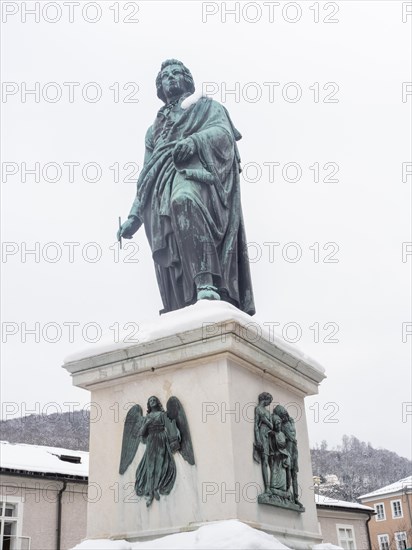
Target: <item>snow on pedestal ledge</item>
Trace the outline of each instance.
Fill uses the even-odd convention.
[[[174,534],[150,541],[130,543],[124,540],[87,540],[76,546],[71,550],[134,550],[155,549],[208,550],[235,550],[239,549],[280,550],[292,550],[281,543],[271,535],[253,528],[237,520],[226,520],[205,525],[194,531]]]
[[[227,302],[202,300],[193,305],[168,313],[147,321],[139,322],[138,343],[140,344],[198,328],[202,328],[207,323],[219,323],[230,320],[234,320],[253,333],[258,332],[259,336],[274,344],[281,350],[291,354],[305,362],[309,363],[314,368],[324,375],[325,370],[321,365],[301,351],[297,346],[289,344],[279,335],[275,333],[271,324],[260,321],[257,317],[252,317]],[[137,344],[120,342],[114,343],[112,338],[108,334],[103,342],[71,354],[64,359],[65,364],[116,350],[129,348]]]

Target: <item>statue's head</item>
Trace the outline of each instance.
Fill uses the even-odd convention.
[[[154,410],[164,411],[163,407],[159,399],[155,396],[151,396],[148,400],[147,405],[147,413],[149,413],[153,411]]]
[[[282,419],[277,415],[275,414],[273,414],[272,418],[272,422],[274,427],[274,431],[276,431],[276,432],[280,431],[282,423]]]
[[[189,69],[180,61],[175,59],[168,59],[162,63],[161,68],[157,76],[156,81],[157,95],[164,103],[168,103],[171,99],[180,98],[183,94],[188,93],[192,94],[195,90],[194,81]]]
[[[289,414],[286,409],[282,406],[281,405],[277,405],[274,409],[274,414],[281,418],[282,422],[283,421],[289,420]]]
[[[267,392],[261,392],[263,393],[259,394],[258,399],[259,403],[265,406],[269,405],[272,402],[273,398],[271,394]]]

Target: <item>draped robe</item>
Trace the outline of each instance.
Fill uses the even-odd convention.
[[[197,302],[196,276],[209,274],[222,299],[251,315],[255,312],[246,241],[240,199],[240,160],[236,141],[242,137],[233,125],[225,108],[214,100],[203,97],[184,109],[181,105],[187,94],[178,101],[161,108],[154,123],[147,131],[145,162],[137,184],[137,192],[130,214],[144,223],[146,233],[152,252],[158,284],[164,307],[161,313],[179,309]],[[179,164],[172,155],[176,143],[190,136],[196,146],[196,153],[189,159]]]
[[[141,431],[141,435],[146,445],[145,453],[137,469],[136,474],[135,490],[137,495],[148,497],[153,496],[156,490],[159,494],[166,495],[170,493],[174,485],[176,477],[176,467],[168,437],[166,413],[163,411],[153,411],[147,415]]]

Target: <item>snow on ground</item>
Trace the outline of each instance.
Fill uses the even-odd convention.
[[[88,476],[89,460],[89,452],[77,451],[61,448],[27,444],[13,444],[6,441],[0,441],[0,466],[4,468],[34,472],[38,472],[55,474],[74,475],[83,477]],[[58,457],[62,455],[67,455],[80,457],[81,463],[74,463],[63,461]]]
[[[108,539],[90,539],[83,542],[76,546],[71,550],[130,550],[133,548],[132,544],[124,540],[113,541]]]
[[[150,541],[130,543],[126,541],[96,540],[87,540],[76,546],[71,550],[139,550],[154,549],[209,550],[229,550],[233,549],[268,550],[291,550],[272,536],[262,531],[257,530],[237,520],[226,520],[205,525],[194,531],[174,534]]]
[[[279,335],[274,332],[272,327],[265,325],[256,317],[251,317],[234,306],[224,301],[218,301],[200,300],[195,304],[176,311],[173,311],[151,320],[139,323],[138,343],[140,344],[198,328],[202,328],[208,323],[212,324],[230,320],[234,320],[251,333],[253,340],[258,336],[263,338],[274,344],[283,351],[292,354],[299,359],[308,363],[323,374],[326,370],[318,363],[302,352],[297,346],[289,344]],[[129,348],[137,345],[128,343],[113,343],[113,336],[106,335],[108,344],[100,343],[74,353],[65,358],[64,364],[116,350]]]

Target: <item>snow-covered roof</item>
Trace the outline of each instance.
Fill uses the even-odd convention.
[[[382,496],[386,494],[401,492],[405,490],[405,487],[412,491],[412,475],[402,479],[396,482],[389,485],[383,487],[377,490],[363,495],[359,497],[360,499],[371,498],[377,496]]]
[[[89,453],[82,451],[76,451],[68,449],[36,445],[22,444],[15,444],[4,441],[0,441],[0,467],[8,469],[36,473],[85,477],[88,477],[89,461]],[[76,457],[80,458],[80,462],[76,463],[64,461],[58,457],[63,456]]]
[[[323,495],[315,494],[315,501],[317,505],[336,507],[347,508],[352,508],[355,510],[362,510],[372,512],[374,512],[374,509],[368,506],[353,502],[339,500],[328,497]]]

